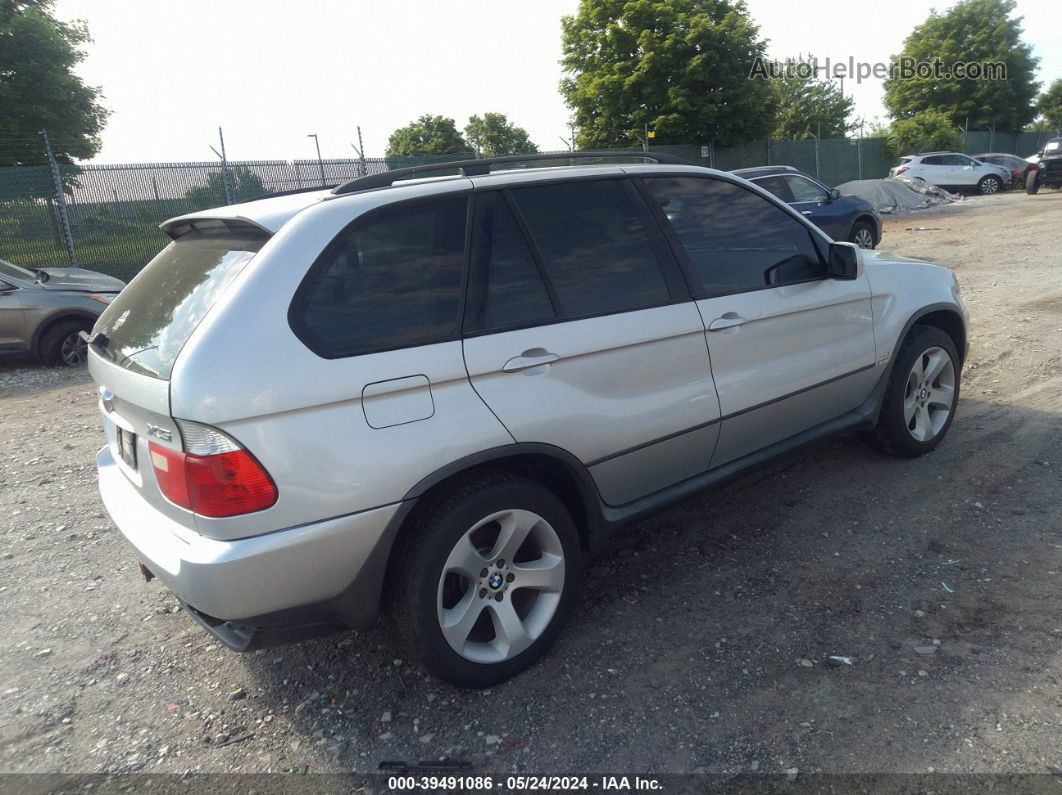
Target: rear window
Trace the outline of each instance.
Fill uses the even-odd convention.
[[[119,294],[103,313],[95,328],[109,339],[105,347],[97,350],[112,361],[130,370],[168,381],[178,354],[193,332],[224,291],[269,238],[263,231],[220,226],[214,228],[197,229],[184,234],[161,251]]]

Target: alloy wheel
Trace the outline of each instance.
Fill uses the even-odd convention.
[[[447,558],[438,584],[437,613],[440,629],[448,644],[464,658],[479,663],[497,663],[513,658],[531,646],[548,627],[558,608],[565,583],[565,558],[559,534],[545,519],[532,511],[513,509],[494,513],[482,519],[462,535]]]
[[[1000,183],[998,179],[992,177],[988,177],[982,182],[981,190],[983,194],[987,195],[996,193],[1000,188]]]
[[[853,242],[861,249],[872,249],[874,244],[873,240],[873,236],[869,228],[862,225],[855,233]]]
[[[79,332],[74,332],[63,339],[60,348],[60,357],[63,363],[68,366],[79,366],[85,363],[87,359],[87,344],[80,336]]]
[[[951,357],[942,347],[931,347],[917,357],[908,376],[903,405],[904,415],[908,431],[917,442],[928,442],[937,436],[945,426],[954,408],[955,396],[955,368]]]

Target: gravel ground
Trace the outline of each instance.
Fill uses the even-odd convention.
[[[93,457],[103,438],[88,375],[9,363],[0,366],[0,625],[7,640],[0,647],[0,772],[373,771],[382,760],[469,759],[481,770],[549,772],[917,772],[1045,772],[1062,767],[1062,452],[1062,192],[975,198],[953,208],[888,220],[883,248],[955,267],[972,313],[972,345],[959,412],[949,437],[935,453],[914,462],[883,458],[850,437],[821,444],[800,456],[655,518],[618,540],[589,571],[581,603],[553,651],[529,672],[489,691],[466,692],[441,684],[395,654],[383,633],[347,634],[248,655],[231,654],[197,627],[160,585],[143,582],[133,555],[105,514],[96,493]]]

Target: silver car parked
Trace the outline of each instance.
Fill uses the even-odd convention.
[[[496,170],[515,159],[536,166],[536,155],[449,164],[460,175],[425,178],[413,168],[364,177],[336,188],[279,196],[175,218],[162,226],[172,240],[101,316],[90,342],[90,369],[98,384],[107,443],[97,456],[102,501],[142,562],[145,577],[160,579],[203,626],[231,648],[245,650],[341,628],[372,626],[382,608],[396,639],[435,674],[464,686],[487,686],[525,669],[551,645],[574,602],[583,565],[617,528],[830,434],[859,429],[876,448],[899,456],[921,456],[941,442],[954,416],[967,337],[966,316],[951,270],[834,241],[769,193],[735,176],[647,153],[647,163]]]
[[[80,268],[49,268],[30,270],[0,259],[0,355],[35,356],[45,365],[84,365],[87,353],[85,341],[79,336],[81,332],[89,330],[106,307],[124,286],[124,282],[109,276]]]

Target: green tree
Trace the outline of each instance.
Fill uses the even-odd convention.
[[[74,67],[86,56],[81,47],[91,41],[85,22],[60,22],[51,13],[52,0],[0,0],[0,109],[0,166],[37,165],[47,162],[41,132],[47,129],[56,159],[65,164],[94,156],[100,149],[99,135],[109,113],[99,104],[100,90],[86,85],[74,72]]]
[[[845,97],[838,84],[831,81],[819,79],[814,69],[814,57],[791,59],[780,66],[781,76],[771,81],[775,94],[776,111],[772,138],[782,140],[815,138],[843,138],[855,126],[850,118],[854,105],[854,99]]]
[[[204,209],[225,205],[227,201],[223,171],[208,172],[206,185],[191,188],[185,192],[185,199],[195,207]],[[234,202],[240,202],[263,194],[267,192],[260,178],[244,166],[229,167],[229,184]]]
[[[445,117],[425,114],[407,126],[397,129],[390,135],[385,153],[388,158],[414,157],[418,156],[456,154],[469,152],[470,148],[458,130],[454,119]]]
[[[901,56],[928,63],[938,59],[947,69],[956,62],[1003,63],[1007,69],[1005,79],[963,79],[892,75],[885,81],[885,104],[892,118],[902,119],[927,110],[944,112],[957,127],[968,123],[970,129],[1017,130],[1030,121],[1035,115],[1033,104],[1038,86],[1034,76],[1039,59],[1032,55],[1032,48],[1022,40],[1021,17],[1010,17],[1016,7],[1015,0],[962,0],[943,13],[934,12],[906,38]]]
[[[491,157],[538,152],[538,148],[530,139],[527,131],[512,124],[503,113],[486,112],[482,117],[473,115],[464,129],[465,138],[480,157]]]
[[[559,88],[574,116],[578,146],[586,148],[638,145],[646,126],[655,132],[654,143],[682,143],[715,141],[722,146],[768,135],[773,115],[769,81],[748,79],[766,46],[741,0],[582,0],[575,15],[562,17],[562,68],[567,74]]]
[[[1054,80],[1046,90],[1038,97],[1036,107],[1045,124],[1044,130],[1057,130],[1062,129],[1062,78]]]
[[[886,139],[886,149],[892,156],[899,156],[926,151],[945,150],[959,150],[962,143],[962,131],[954,125],[950,117],[941,111],[927,110],[896,121],[890,126]]]

